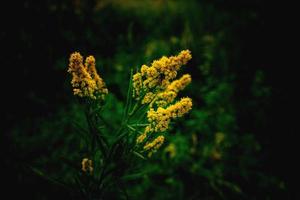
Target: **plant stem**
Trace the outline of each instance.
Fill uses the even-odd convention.
[[[130,111],[129,116],[132,116],[134,114],[138,107],[138,103],[136,103],[133,108],[131,112]]]
[[[127,127],[131,130],[135,132],[137,130],[131,126],[132,125],[127,124]]]

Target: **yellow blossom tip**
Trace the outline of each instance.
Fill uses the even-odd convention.
[[[88,56],[85,61],[85,63],[83,66],[83,58],[80,54],[79,52],[75,52],[70,55],[69,62],[69,67],[68,72],[72,74],[72,79],[71,83],[73,87],[73,89],[74,95],[78,95],[80,97],[88,97],[92,99],[96,99],[99,98],[103,99],[104,95],[102,94],[107,94],[107,89],[104,82],[97,72],[95,65],[95,58],[92,56]]]
[[[146,144],[144,147],[144,150],[147,150],[145,151],[150,150],[155,151],[159,149],[162,144],[164,143],[164,138],[165,140],[164,136],[159,136],[151,142]]]
[[[176,78],[178,71],[182,65],[184,65],[192,58],[190,50],[183,50],[176,56],[172,56],[168,57],[164,56],[157,60],[154,60],[150,66],[142,65],[140,71],[136,73],[133,77],[133,81],[134,95],[133,95],[136,99],[140,99],[140,94],[145,94],[141,92],[143,91],[146,93],[154,90],[158,91],[162,91],[167,88],[171,81]],[[185,79],[181,80],[181,88],[184,88],[191,80],[190,76],[184,76]]]
[[[79,64],[83,62],[83,58],[79,52],[75,52],[73,53],[72,53],[69,60],[71,64],[72,63]]]
[[[91,55],[87,57],[86,60],[86,64],[89,65],[95,65],[95,61],[96,63],[94,56]]]
[[[145,132],[139,136],[136,141],[137,144],[143,143],[147,136],[147,133]]]
[[[89,158],[84,158],[81,163],[82,167],[82,171],[84,172],[88,172],[92,173],[93,171],[93,164],[92,160],[88,159]]]

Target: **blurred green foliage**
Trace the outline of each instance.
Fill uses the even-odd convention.
[[[194,104],[192,112],[173,126],[162,149],[151,158],[136,166],[143,172],[135,176],[128,177],[126,188],[130,199],[272,199],[277,193],[268,192],[274,190],[279,191],[284,189],[284,184],[274,177],[270,177],[259,170],[258,156],[262,147],[257,141],[251,130],[245,130],[239,123],[238,115],[246,115],[249,108],[253,110],[252,116],[258,119],[258,125],[264,120],[264,110],[272,89],[264,84],[264,71],[257,70],[250,79],[248,96],[239,96],[239,67],[235,60],[240,54],[234,47],[235,40],[229,25],[233,17],[207,1],[181,0],[163,1],[109,0],[85,1],[77,0],[67,1],[48,2],[45,8],[46,13],[54,18],[59,25],[58,34],[64,40],[66,48],[60,50],[53,63],[53,69],[62,79],[59,95],[63,95],[64,100],[55,104],[55,111],[41,119],[25,119],[16,126],[13,133],[14,142],[22,159],[28,165],[39,169],[51,177],[65,181],[72,181],[74,177],[74,169],[70,168],[70,163],[79,169],[82,156],[86,156],[86,145],[81,129],[87,127],[84,113],[71,94],[70,78],[66,72],[69,53],[75,50],[96,56],[98,70],[107,84],[110,93],[107,99],[106,107],[101,114],[113,127],[119,126],[125,101],[130,67],[136,69],[164,55],[175,55],[182,49],[190,49],[194,58],[184,70],[192,75],[193,82],[181,96],[191,96]],[[254,12],[245,12],[244,21],[251,21],[256,17]],[[44,101],[33,94],[30,98],[40,101]],[[50,52],[57,49],[49,49]],[[47,199],[46,193],[43,199]]]

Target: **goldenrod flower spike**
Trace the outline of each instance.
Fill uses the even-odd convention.
[[[74,52],[76,53],[71,54],[69,61],[69,67],[68,72],[72,74],[72,79],[71,83],[73,87],[74,96],[75,95],[77,95],[81,97],[88,97],[95,98],[94,93],[96,87],[96,83],[95,82],[87,71],[82,62],[83,62],[83,57],[78,52]]]
[[[177,75],[177,71],[179,70],[182,65],[184,65],[192,58],[190,50],[183,50],[177,56],[173,56],[169,57],[164,56],[158,60],[153,61],[150,67],[146,65],[142,65],[140,72],[137,72],[133,77],[134,98],[135,96],[138,100],[142,91],[146,93],[150,92],[156,89],[159,92],[163,91]],[[143,102],[147,102],[146,100]]]
[[[170,85],[168,85],[167,90],[168,91],[172,91],[176,93],[177,93],[182,90],[189,84],[191,83],[191,79],[192,80],[190,75],[188,74],[186,74],[181,77],[181,78],[170,83]]]
[[[167,109],[165,109],[161,107],[159,107],[155,112],[153,108],[150,108],[150,109],[147,114],[148,122],[150,122],[151,126],[151,128],[150,130],[154,132],[162,132],[167,130],[168,129],[171,118],[171,112]]]
[[[171,120],[182,116],[191,110],[192,106],[192,100],[188,96],[173,104],[172,103],[177,96],[179,91],[183,90],[191,81],[191,76],[188,74],[183,75],[180,79],[176,80],[177,72],[181,66],[186,64],[192,57],[190,50],[185,50],[180,52],[177,56],[168,57],[164,56],[158,60],[152,62],[151,66],[143,65],[140,70],[140,71],[133,75],[133,88],[134,90],[133,95],[137,100],[141,100],[140,104],[149,104],[149,109],[147,113],[147,120],[149,124],[146,127],[144,132],[136,138],[136,143],[139,144],[146,142],[146,145],[142,148],[147,151],[152,150],[148,152],[148,156],[151,156],[162,144],[164,140],[164,136],[159,136],[151,142],[147,142],[147,138],[153,133],[166,131],[169,127]]]
[[[147,118],[150,125],[151,126],[150,131],[155,132],[162,132],[167,130],[169,126],[169,124],[172,118],[174,119],[182,116],[191,110],[192,106],[192,101],[190,98],[186,97],[187,98],[182,98],[181,100],[174,104],[166,108],[159,107],[156,111],[152,108],[147,112]]]
[[[151,67],[157,68],[155,69],[166,76],[165,77],[166,81],[174,79],[176,76],[178,71],[182,65],[184,65],[192,58],[191,53],[189,50],[184,50],[180,52],[178,56],[172,56],[168,58],[164,56],[160,59],[153,62]]]
[[[82,167],[82,171],[85,172],[93,173],[93,165],[92,160],[87,159],[89,158],[84,158],[81,163]]]
[[[184,65],[192,58],[191,51],[187,50],[182,50],[184,51],[181,51],[179,55],[176,57],[174,58],[177,59],[179,60],[177,62],[181,63],[180,64],[180,65]]]
[[[135,98],[136,96],[137,100],[140,95],[140,93],[142,89],[142,77],[141,73],[137,72],[139,73],[134,74],[133,77],[133,89],[134,87],[133,93],[134,91],[133,95]]]
[[[158,150],[164,142],[164,138],[165,140],[164,136],[159,136],[151,142],[146,144],[143,148],[145,148],[143,149],[147,151],[149,150],[154,151],[154,152]]]
[[[183,98],[179,101],[173,105],[169,106],[167,109],[171,114],[172,118],[176,118],[181,117],[185,114],[189,112],[192,108],[192,99],[188,97],[184,98]]]
[[[176,97],[177,95],[177,93],[173,91],[164,91],[166,92],[162,92],[157,95],[157,98],[155,102],[157,106],[162,107],[164,107],[171,103]]]
[[[146,94],[143,99],[142,102],[142,104],[146,104],[151,103],[154,99],[156,95],[154,93],[150,92],[146,93]]]
[[[143,134],[139,135],[140,136],[136,139],[136,143],[138,144],[143,143],[147,136],[147,134],[145,131]]]
[[[98,97],[104,98],[104,97],[108,92],[104,82],[98,74],[96,70],[95,63],[95,58],[92,56],[87,57],[85,63],[85,65],[83,65],[83,57],[77,52],[75,52],[71,54],[69,61],[69,67],[68,72],[72,74],[72,79],[71,83],[73,87],[73,89],[74,95],[78,95],[80,97],[88,97],[94,99]]]
[[[72,53],[69,59],[69,67],[68,72],[77,72],[81,70],[79,68],[82,66],[83,58],[80,54],[81,53],[75,52],[73,53]]]
[[[89,56],[86,58],[85,65],[86,67],[93,80],[96,82],[96,91],[97,93],[102,95],[101,98],[104,99],[104,97],[108,92],[107,88],[106,87],[105,83],[98,73],[97,74],[95,59],[93,56]]]
[[[167,86],[166,90],[158,94],[155,102],[157,106],[159,106],[164,107],[173,102],[174,100],[177,96],[179,91],[183,90],[191,81],[191,77],[189,74],[185,74],[179,79],[172,82]]]
[[[151,127],[149,125],[145,127],[145,129],[144,133],[141,134],[137,137],[136,142],[138,144],[143,143],[147,137],[149,132],[151,131]]]
[[[147,73],[147,70],[150,68],[146,65],[142,65],[141,70],[142,77],[143,75],[144,77]]]

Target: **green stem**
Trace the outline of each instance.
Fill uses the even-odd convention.
[[[127,127],[131,130],[135,132],[137,130],[131,126],[132,125],[127,124]]]
[[[140,158],[144,160],[146,160],[146,159],[143,155],[138,152],[134,151],[132,151],[133,154]]]
[[[99,131],[94,125],[92,121],[92,119],[89,115],[87,111],[86,114],[85,112],[86,116],[86,117],[89,128],[89,131],[94,138],[96,139],[103,154],[105,157],[107,154],[106,149],[107,143],[105,142],[107,142],[104,136],[98,133]],[[93,151],[95,150],[93,147]]]
[[[133,108],[132,110],[129,114],[129,116],[131,116],[136,112],[138,107],[138,103],[136,103]]]
[[[143,127],[150,125],[148,124],[130,124],[130,126],[134,126]]]
[[[131,95],[132,91],[132,81],[133,71],[131,68],[130,74],[130,78],[127,92],[126,101],[125,108],[123,113],[122,122],[125,119],[131,106],[131,101],[132,99]]]

